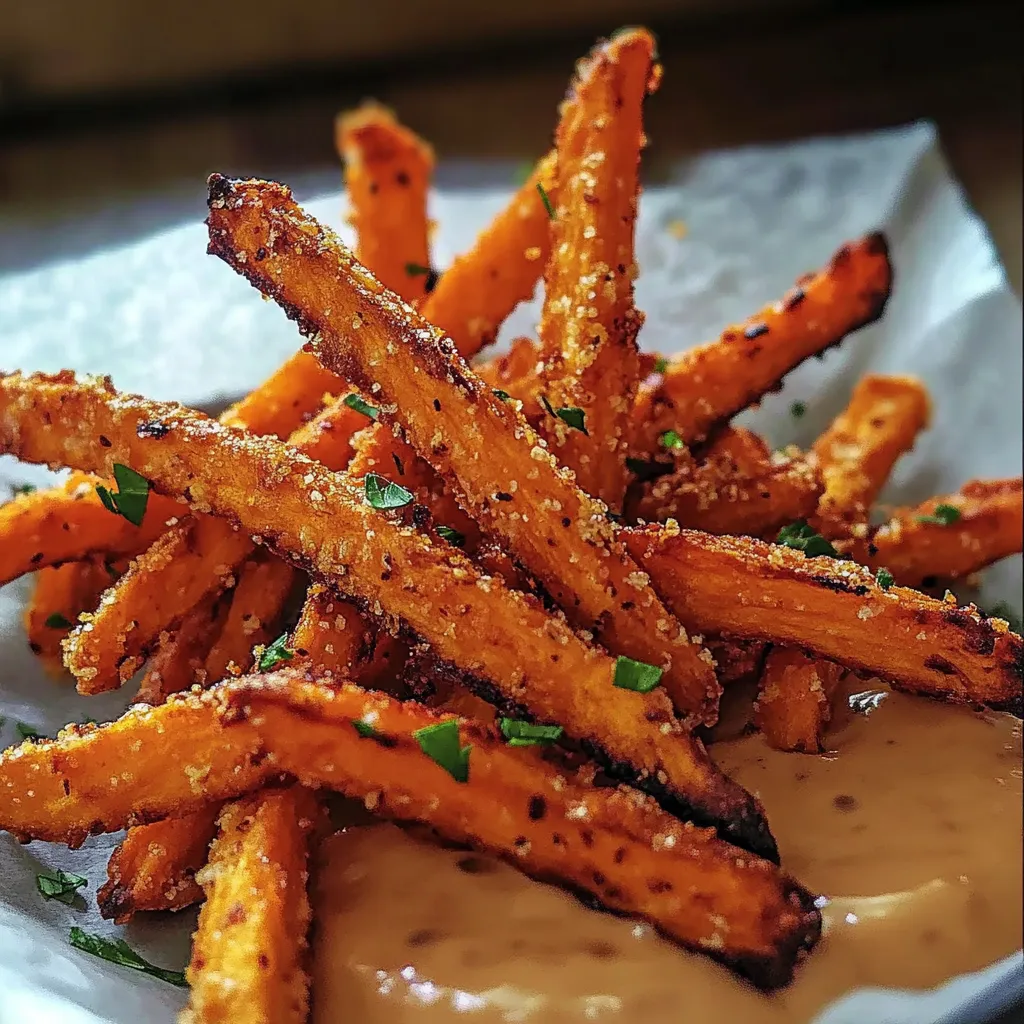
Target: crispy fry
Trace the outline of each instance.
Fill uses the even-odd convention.
[[[300,786],[266,791],[227,804],[218,820],[218,836],[210,849],[210,862],[198,875],[206,894],[186,974],[190,989],[189,1007],[179,1016],[180,1024],[304,1024],[308,1013],[307,936],[312,916],[307,891],[309,844],[321,812],[315,795]]]
[[[225,731],[218,717],[216,702],[209,693],[174,694],[160,707],[139,706],[128,710],[120,719],[105,726],[68,725],[55,740],[27,741],[0,754],[0,792],[18,794],[18,798],[0,802],[0,828],[23,840],[38,839],[79,847],[88,836],[197,812],[213,801],[241,795],[280,775],[281,769],[267,761],[259,735],[249,725]]]
[[[640,391],[633,413],[633,448],[641,459],[658,450],[658,438],[667,430],[675,430],[686,444],[699,440],[780,384],[785,375],[806,359],[840,343],[846,335],[876,320],[884,310],[890,291],[892,276],[886,239],[879,233],[842,246],[822,270],[802,278],[782,300],[767,307],[742,325],[728,327],[717,341],[689,350],[671,361],[658,385]]]
[[[550,251],[549,216],[538,192],[538,185],[551,197],[557,194],[554,178],[555,156],[553,151],[543,157],[507,206],[480,235],[471,250],[456,258],[421,307],[422,317],[448,335],[464,358],[469,358],[494,341],[501,324],[520,302],[531,298]]]
[[[446,480],[458,486],[460,502],[486,531],[498,534],[581,628],[590,629],[607,649],[665,668],[665,684],[677,708],[699,721],[714,721],[720,690],[702,649],[682,633],[634,563],[623,552],[603,506],[575,487],[512,404],[494,396],[456,355],[449,341],[360,267],[330,232],[305,215],[294,203],[286,187],[260,182],[232,182],[215,175],[210,182],[210,249],[299,318],[319,358],[343,373],[365,392],[381,396],[381,421],[392,422],[399,408],[403,428],[415,448]],[[257,263],[253,257],[257,249],[267,249],[267,258]],[[532,513],[534,509],[558,511],[555,517]]]
[[[627,545],[685,624],[691,628],[788,643],[851,667],[873,672],[903,690],[965,704],[983,704],[1021,716],[1024,654],[1021,638],[996,619],[985,619],[974,607],[960,608],[899,586],[884,590],[866,568],[824,557],[806,558],[802,552],[745,538],[717,538],[669,525],[627,531]]]
[[[843,667],[821,658],[810,657],[796,649],[775,647],[768,655],[760,678],[754,721],[772,748],[792,752],[817,753],[822,752],[825,729],[831,717],[831,699],[844,674]]]
[[[56,676],[63,675],[64,669],[61,654],[61,642],[78,618],[79,614],[94,607],[100,596],[125,568],[124,563],[111,563],[102,558],[93,558],[83,562],[73,562],[44,569],[37,574],[33,594],[24,614],[24,623],[29,647],[42,661],[48,672]]]
[[[498,732],[470,722],[459,723],[459,744],[469,746],[467,782],[461,783],[422,752],[414,733],[439,721],[436,715],[413,702],[402,703],[349,686],[331,690],[295,679],[295,674],[277,674],[233,684],[226,694],[230,709],[255,723],[279,765],[309,785],[323,785],[364,801],[377,815],[428,823],[446,837],[497,853],[528,874],[579,886],[613,909],[643,915],[674,940],[721,959],[768,988],[789,979],[797,953],[814,943],[820,925],[810,896],[766,861],[736,851],[708,831],[674,821],[629,791],[587,788],[565,778],[559,765],[548,765],[537,751],[508,747]],[[357,720],[374,732],[365,738],[352,725]]]
[[[356,229],[358,260],[369,267],[386,286],[411,302],[426,295],[431,261],[428,236],[427,197],[433,171],[434,160],[432,148],[414,133],[397,121],[390,110],[368,101],[356,110],[344,113],[337,118],[335,136],[338,152],[344,162],[346,189],[351,206],[350,221]]]
[[[179,406],[115,394],[107,381],[76,382],[70,373],[51,377],[0,376],[0,448],[27,459],[55,463],[69,459],[104,466],[114,458],[131,465],[163,492],[184,492],[216,513],[238,517],[246,531],[266,538],[317,573],[343,581],[346,590],[433,644],[440,658],[458,665],[483,697],[518,713],[561,724],[613,772],[655,796],[665,807],[716,825],[726,836],[763,854],[776,855],[758,802],[714,768],[700,744],[677,721],[662,686],[644,694],[614,686],[615,662],[529,598],[508,590],[499,579],[484,577],[455,547],[434,545],[415,529],[398,525],[369,505],[343,475],[331,473],[281,443],[232,430]],[[137,435],[137,423],[156,419],[168,428],[159,438]],[[56,428],[42,433],[21,429],[46,413]],[[110,443],[109,449],[95,439],[101,432]]]
[[[121,516],[113,514],[104,507],[95,489],[102,479],[75,473],[59,487],[21,495],[0,506],[0,585],[44,568],[87,559],[93,555],[101,555],[113,560],[135,556],[164,531],[166,520],[182,512],[179,503],[151,494],[141,526],[136,526]]]
[[[205,685],[216,680],[207,672],[207,660],[228,618],[230,600],[226,595],[204,597],[185,617],[174,631],[160,633],[158,648],[149,663],[134,701],[139,704],[157,705],[161,703],[171,694],[187,690],[195,684]]]
[[[967,577],[1004,557],[1021,552],[1024,514],[1021,478],[969,482],[956,494],[932,499],[912,509],[900,511],[868,539],[855,540],[847,547],[849,556],[876,570],[885,567],[900,585],[909,587],[932,586],[941,581]],[[957,509],[960,515],[946,526],[935,518],[936,509],[943,505]]]
[[[739,639],[734,637],[717,636],[707,638],[707,647],[715,659],[717,676],[724,688],[747,680],[759,678],[770,646],[764,641]]]
[[[910,377],[867,375],[858,382],[848,405],[816,443],[813,450],[818,457],[825,488],[818,510],[818,529],[829,537],[847,537],[853,527],[867,522],[870,507],[881,490],[899,456],[911,449],[919,432],[927,426],[930,414],[930,401],[927,391],[918,379]]]
[[[482,380],[494,389],[501,390],[524,403],[524,413],[533,422],[540,418],[542,410],[533,400],[539,389],[539,348],[530,338],[520,337],[511,342],[508,352],[476,366],[476,371]]]
[[[551,224],[551,253],[545,272],[545,301],[539,328],[545,395],[552,409],[581,409],[585,417],[582,430],[552,415],[540,419],[540,429],[561,462],[575,471],[581,490],[602,499],[617,512],[621,507],[628,476],[625,460],[629,439],[627,428],[639,377],[637,333],[643,320],[633,302],[634,258],[634,227],[638,196],[638,164],[644,140],[641,109],[644,97],[657,86],[659,71],[653,63],[654,40],[646,30],[632,28],[599,45],[578,65],[556,134],[558,206]]]
[[[97,892],[97,905],[103,917],[124,924],[138,911],[170,911],[182,909],[202,899],[202,890],[195,876],[206,862],[208,847],[221,807],[221,803],[210,803],[194,813],[132,828],[110,857],[107,870],[108,880]]]

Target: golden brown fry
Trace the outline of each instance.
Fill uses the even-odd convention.
[[[447,838],[499,854],[526,873],[580,887],[613,909],[641,915],[678,942],[721,959],[766,987],[786,983],[798,954],[815,942],[820,924],[810,895],[766,861],[735,850],[708,831],[672,820],[633,792],[585,787],[565,777],[559,764],[548,765],[536,750],[509,747],[496,730],[451,718],[461,748],[469,747],[466,782],[459,782],[419,747],[418,730],[440,724],[437,715],[413,702],[404,703],[348,685],[333,690],[298,680],[292,672],[233,683],[225,695],[231,709],[256,725],[279,765],[308,785],[325,786],[362,800],[376,815],[428,823]],[[373,732],[365,737],[352,725],[356,721]]]
[[[195,684],[206,685],[216,680],[207,671],[208,657],[224,627],[229,611],[230,598],[226,595],[205,597],[183,618],[177,628],[160,634],[158,647],[147,667],[133,703],[153,705],[160,704],[171,694],[187,690]]]
[[[733,637],[718,636],[707,638],[706,643],[716,662],[716,673],[721,684],[726,687],[748,680],[759,679],[769,646],[765,641],[740,639]]]
[[[512,404],[497,397],[463,363],[448,340],[361,268],[331,233],[299,210],[285,187],[263,182],[232,182],[215,175],[210,180],[210,249],[299,318],[319,358],[381,401],[381,420],[391,423],[399,413],[408,440],[445,480],[457,485],[461,504],[487,532],[503,536],[510,548],[579,627],[589,629],[608,650],[665,668],[665,684],[677,708],[699,721],[714,721],[720,691],[705,652],[684,634],[620,544],[603,505],[577,489]],[[268,258],[255,262],[256,249],[265,249]]]
[[[278,776],[281,770],[267,760],[260,736],[247,724],[225,731],[218,717],[217,704],[209,693],[174,694],[160,707],[137,706],[109,725],[69,725],[53,740],[27,741],[0,754],[0,792],[18,797],[0,802],[0,828],[23,840],[38,839],[79,847],[89,836],[199,811],[210,803],[247,792]]]
[[[537,419],[543,410],[534,401],[539,388],[539,348],[530,338],[520,337],[511,342],[508,352],[474,367],[482,380],[494,389],[501,390],[524,403],[524,412],[529,418],[532,410],[533,419]]]
[[[23,494],[0,506],[0,585],[44,568],[82,560],[98,554],[113,560],[130,557],[143,550],[164,531],[166,520],[182,512],[182,505],[158,495],[150,495],[142,525],[137,527],[126,519],[107,510],[98,497],[95,485],[108,483],[97,477],[76,473],[58,487]]]
[[[900,511],[868,539],[858,539],[845,546],[850,557],[876,570],[886,567],[900,585],[910,587],[930,587],[940,581],[967,577],[1004,557],[1021,552],[1024,509],[1021,478],[969,482],[956,494],[932,499],[915,508]],[[940,505],[955,509],[959,514],[953,521],[936,520],[936,511]]]
[[[471,249],[457,258],[443,274],[421,308],[423,318],[449,336],[462,356],[467,359],[495,340],[500,325],[519,303],[532,297],[550,251],[549,216],[539,193],[539,185],[550,198],[557,195],[554,179],[555,155],[553,151],[543,157],[508,205],[480,235]]]
[[[428,234],[427,197],[433,171],[434,157],[430,146],[409,129],[398,123],[391,111],[373,102],[367,102],[356,110],[344,113],[337,118],[335,136],[338,152],[344,162],[346,189],[351,206],[350,221],[356,230],[358,259],[372,270],[386,286],[411,302],[426,295],[431,263]]]
[[[927,391],[917,377],[868,375],[859,381],[847,406],[815,444],[813,450],[818,457],[825,488],[818,510],[817,524],[820,532],[831,537],[845,537],[866,523],[871,506],[884,485],[897,459],[911,449],[919,432],[927,426],[930,413],[930,401]]]
[[[790,371],[806,359],[840,343],[846,335],[879,318],[888,299],[892,278],[886,239],[879,233],[842,246],[822,270],[802,278],[782,300],[769,306],[742,325],[731,326],[714,342],[694,348],[671,360],[658,386],[640,391],[633,413],[633,448],[641,459],[658,448],[658,438],[667,430],[675,430],[686,444],[708,437],[714,427],[726,421],[776,387]]]
[[[97,557],[83,562],[72,562],[44,569],[37,574],[34,591],[24,614],[24,624],[30,649],[40,658],[48,672],[56,676],[63,675],[64,669],[61,653],[61,643],[82,612],[94,608],[100,596],[126,567],[123,562],[114,563]]]
[[[107,870],[108,880],[97,892],[97,905],[102,916],[121,924],[126,923],[137,911],[170,911],[182,909],[202,899],[202,890],[195,876],[206,862],[209,844],[221,807],[221,803],[212,803],[191,814],[131,828],[111,856]]]
[[[616,663],[532,599],[508,590],[498,578],[485,578],[455,547],[434,545],[415,528],[401,526],[368,504],[343,475],[332,473],[281,443],[232,430],[180,406],[117,395],[107,381],[76,382],[72,373],[48,377],[0,376],[0,448],[32,461],[56,463],[69,459],[104,466],[114,459],[133,466],[163,492],[189,493],[193,501],[217,513],[237,517],[247,532],[259,535],[324,577],[333,578],[373,609],[400,621],[434,646],[438,656],[471,674],[467,680],[485,699],[547,722],[556,722],[589,747],[606,768],[651,793],[668,809],[712,823],[740,844],[772,856],[775,848],[756,800],[714,768],[702,747],[675,718],[663,686],[645,694],[613,685]],[[159,438],[138,435],[137,423],[157,420],[167,428]],[[41,432],[22,428],[48,414],[55,429]],[[623,593],[641,597],[638,582]],[[111,444],[109,448],[95,440],[101,432]]]
[[[575,426],[556,415],[541,418],[539,428],[562,463],[575,471],[580,488],[620,511],[628,477],[625,458],[630,443],[627,428],[639,377],[637,333],[643,320],[633,302],[634,230],[639,187],[638,166],[644,140],[641,111],[644,97],[657,86],[659,71],[653,64],[654,38],[645,30],[632,28],[599,45],[578,65],[556,134],[558,206],[550,227],[551,253],[545,272],[545,300],[539,328],[545,397],[553,410],[580,409],[586,420]]]
[[[760,729],[769,745],[775,749],[792,752],[817,753],[822,752],[825,729],[831,717],[831,699],[844,674],[843,667],[821,658],[811,657],[796,649],[775,647],[767,656],[759,683],[758,697],[755,706],[754,724]]]
[[[189,1005],[179,1018],[180,1024],[303,1024],[307,1020],[309,979],[305,971],[311,913],[307,891],[309,843],[321,813],[316,795],[300,786],[264,791],[226,805],[218,821],[218,835],[210,849],[210,863],[199,874],[206,896],[194,937],[190,963],[186,973],[190,989]]]
[[[974,607],[960,608],[899,586],[884,590],[866,568],[824,557],[806,558],[801,552],[747,538],[720,538],[676,528],[671,524],[627,531],[627,544],[686,626],[799,646],[844,665],[872,672],[903,690],[959,703],[987,705],[1021,715],[1024,644],[1001,620],[984,618]]]

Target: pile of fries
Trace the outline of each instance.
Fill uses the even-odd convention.
[[[219,418],[116,391],[108,379],[0,374],[0,452],[74,472],[59,488],[17,496],[0,510],[0,583],[37,573],[25,629],[38,656],[70,672],[83,695],[108,691],[143,673],[135,704],[114,723],[69,726],[55,739],[28,740],[0,756],[0,827],[19,837],[80,845],[88,836],[127,828],[98,901],[114,921],[203,902],[188,972],[190,1022],[306,1020],[309,850],[328,830],[327,793],[341,793],[388,820],[417,823],[648,922],[686,948],[714,957],[765,989],[785,985],[821,933],[815,897],[784,871],[761,804],[718,770],[704,747],[724,687],[757,680],[750,716],[771,746],[797,752],[824,749],[832,694],[846,672],[880,677],[905,692],[1021,713],[1022,640],[1002,621],[933,593],[1022,548],[1022,480],[977,481],[871,526],[876,499],[894,464],[929,422],[929,396],[916,378],[867,376],[855,384],[849,406],[809,451],[773,452],[759,435],[730,424],[796,367],[882,315],[893,281],[886,241],[877,233],[847,244],[778,300],[706,344],[669,359],[639,352],[634,245],[643,103],[661,79],[650,33],[633,28],[602,42],[578,65],[558,120],[555,145],[471,249],[440,273],[430,263],[431,148],[376,105],[340,118],[336,131],[358,243],[353,253],[274,182],[209,178],[209,249],[295,319],[306,344],[267,381]],[[544,299],[537,339],[518,338],[505,355],[480,359],[504,320],[543,277]]]

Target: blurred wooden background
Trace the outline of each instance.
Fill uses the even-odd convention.
[[[469,0],[382,0],[360,5],[332,0],[251,0],[241,5],[182,0],[173,5],[148,5],[129,0],[0,0],[0,270],[26,266],[202,214],[203,181],[212,169],[299,181],[334,171],[331,124],[335,111],[370,94],[385,102],[434,143],[447,172],[461,160],[529,161],[547,145],[572,64],[597,36],[627,22],[650,24],[657,32],[667,73],[662,89],[648,106],[650,147],[644,173],[654,181],[674,159],[707,148],[876,128],[925,117],[936,121],[953,166],[993,233],[1015,287],[1021,284],[1021,78],[1019,5],[1001,0],[845,3],[828,0],[519,0],[506,6]],[[89,224],[89,231],[68,232],[71,223]]]

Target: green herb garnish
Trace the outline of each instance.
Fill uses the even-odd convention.
[[[805,520],[799,520],[782,528],[777,536],[776,543],[798,550],[803,551],[808,558],[821,556],[838,557],[838,552],[828,541],[819,534]]]
[[[641,693],[647,693],[654,689],[660,681],[664,671],[659,667],[623,656],[619,656],[615,664],[614,683],[616,687],[632,690]]]
[[[78,889],[85,887],[89,883],[85,877],[58,869],[56,872],[44,872],[36,875],[36,881],[38,892],[46,899],[55,899],[67,905],[72,905]]]
[[[579,407],[562,407],[555,409],[546,397],[542,395],[539,400],[549,414],[560,419],[572,428],[580,431],[589,437],[585,424],[585,412]]]
[[[31,484],[22,484],[12,487],[12,495],[16,497],[33,493],[37,490],[36,486]]]
[[[69,934],[69,941],[72,946],[109,962],[145,973],[179,987],[188,987],[184,972],[167,970],[151,964],[134,951],[123,939],[111,939],[87,932],[77,927],[72,927]]]
[[[469,775],[469,756],[472,746],[461,746],[457,720],[453,719],[417,730],[413,734],[423,752],[453,777],[457,782],[467,783]]]
[[[556,725],[538,725],[515,719],[502,717],[499,721],[500,730],[510,746],[516,747],[525,746],[544,745],[556,742],[562,735],[564,731],[562,726]]]
[[[659,436],[659,443],[664,447],[668,449],[684,449],[686,446],[681,436],[674,430],[668,430]]]
[[[371,506],[380,510],[385,510],[401,508],[413,502],[413,495],[409,490],[374,473],[368,473],[365,477],[364,484],[366,499]]]
[[[556,215],[553,205],[547,193],[542,184],[538,182],[536,187],[549,217],[549,219],[554,220]]]
[[[457,547],[463,547],[465,540],[465,535],[459,531],[445,525],[440,525],[436,527],[436,531],[439,537]]]
[[[793,417],[797,419],[802,418],[805,414],[807,409],[806,404],[800,401],[794,401],[790,408],[790,412]]]
[[[502,401],[508,401],[511,397],[509,393],[503,390],[499,389],[493,389],[492,392],[495,397]]]
[[[655,373],[663,375],[669,366],[669,360],[663,356],[659,356],[655,361],[653,371]]]
[[[916,522],[924,524],[931,524],[945,526],[951,525],[962,518],[961,510],[955,506],[947,504],[938,504],[932,514],[916,517]]]
[[[288,634],[284,633],[271,644],[265,648],[258,661],[258,670],[262,672],[269,671],[281,663],[292,660],[295,652],[287,646]]]
[[[113,474],[118,490],[113,492],[103,485],[96,485],[96,491],[102,503],[107,510],[124,518],[136,526],[141,526],[147,507],[150,485],[147,479],[129,467],[115,463],[113,467]]]
[[[16,723],[16,730],[23,739],[36,739],[43,738],[43,734],[35,727],[27,723],[20,721]]]
[[[356,732],[363,738],[377,738],[379,734],[372,725],[361,719],[353,719],[352,724]]]
[[[881,566],[875,574],[876,582],[883,591],[888,591],[895,581],[893,574],[887,569]]]
[[[357,393],[351,393],[344,398],[343,404],[357,412],[362,414],[373,420],[377,420],[379,414],[379,410],[365,402]]]
[[[56,612],[48,616],[44,624],[46,628],[57,629],[69,629],[73,628],[73,623],[60,613]]]

